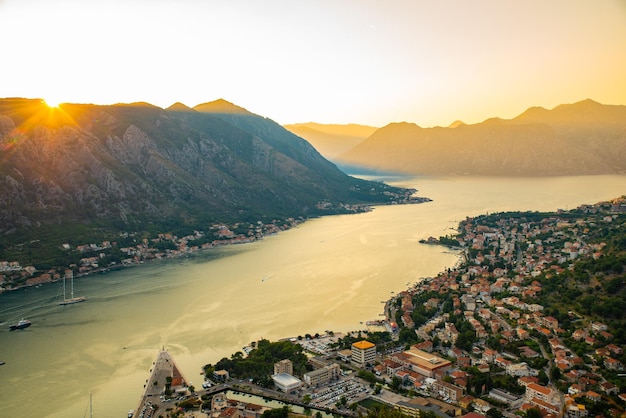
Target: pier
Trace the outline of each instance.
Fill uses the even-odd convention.
[[[139,404],[132,416],[134,418],[148,418],[154,416],[165,415],[165,409],[172,407],[170,396],[163,396],[168,385],[172,397],[183,395],[187,394],[188,382],[184,377],[168,352],[163,348],[159,353],[155,361],[152,365],[150,376],[146,382],[144,392]]]

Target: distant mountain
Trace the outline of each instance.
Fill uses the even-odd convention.
[[[0,99],[0,237],[0,260],[3,243],[17,236],[43,236],[52,228],[59,234],[70,233],[76,224],[112,230],[142,230],[149,227],[161,231],[176,227],[198,228],[216,222],[243,221],[315,215],[342,211],[343,204],[389,203],[395,194],[407,191],[375,182],[368,182],[347,176],[319,154],[311,145],[274,122],[223,100],[202,104],[192,109],[180,103],[164,109],[145,103],[122,104],[107,106],[80,104],[64,104],[59,108],[50,108],[39,99]]]
[[[626,106],[603,105],[592,100],[585,100],[574,104],[561,105],[551,110],[534,106],[512,120],[492,118],[478,124],[468,125],[456,122],[449,127],[421,128],[415,124],[403,123],[394,123],[381,128],[360,144],[336,157],[336,162],[380,171],[424,175],[502,175],[525,176],[612,174],[626,173]]]
[[[305,139],[310,143],[326,158],[334,161],[336,156],[345,152],[352,148],[367,138],[378,129],[374,127],[354,124],[343,125],[329,124],[322,124],[310,122],[306,123],[287,125],[283,126],[291,132]]]

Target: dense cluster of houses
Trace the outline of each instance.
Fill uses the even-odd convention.
[[[398,382],[411,395],[387,397],[373,393],[373,398],[389,403],[409,416],[420,417],[427,413],[443,418],[454,416],[482,418],[493,410],[509,418],[536,408],[544,416],[576,418],[590,416],[588,405],[606,402],[613,416],[623,416],[626,396],[614,382],[607,378],[605,371],[622,372],[623,345],[615,340],[607,323],[575,314],[574,327],[566,330],[557,318],[546,313],[554,310],[537,302],[537,297],[545,292],[543,282],[570,269],[578,259],[600,257],[605,246],[586,242],[586,233],[597,223],[608,225],[622,220],[618,214],[626,211],[625,199],[618,199],[612,202],[578,208],[583,215],[578,218],[553,216],[530,220],[523,217],[498,217],[496,224],[488,225],[470,217],[462,223],[458,243],[465,253],[465,259],[455,267],[394,296],[386,305],[399,307],[401,328],[388,327],[397,337],[402,328],[414,330],[422,341],[409,347],[378,353],[376,345],[366,340],[353,342],[350,350],[336,351],[336,357],[358,369],[368,369],[393,387]],[[314,370],[305,374],[302,381],[292,376],[287,359],[276,364],[273,377],[275,385],[286,394],[303,387],[318,389],[323,396],[337,396],[334,392],[326,395],[325,385],[337,385],[344,375],[338,364],[311,357]],[[461,333],[452,319],[466,321],[475,337],[470,349],[457,347]],[[423,304],[432,315],[417,327],[412,318],[417,302]],[[476,372],[493,380],[488,386],[476,387]],[[566,341],[586,343],[583,355],[568,347]],[[515,390],[499,385],[495,376],[502,376],[515,385]],[[334,358],[326,345],[318,354],[323,358]],[[384,323],[394,324],[393,310],[385,310],[389,316]],[[515,353],[504,347],[516,347]],[[309,342],[302,342],[313,352]]]
[[[402,326],[414,330],[412,314],[417,293],[439,293],[442,298],[432,297],[423,304],[437,313],[415,330],[424,341],[406,351],[386,356],[377,369],[377,373],[399,378],[407,386],[482,413],[498,405],[510,412],[537,408],[545,414],[585,417],[588,413],[583,401],[616,403],[613,412],[623,413],[626,394],[620,394],[618,386],[606,379],[602,370],[623,372],[623,346],[616,343],[606,324],[577,316],[572,329],[562,329],[557,319],[544,313],[545,307],[533,301],[543,291],[541,281],[562,273],[581,257],[599,258],[605,244],[587,244],[585,237],[590,228],[600,223],[610,224],[626,211],[625,198],[579,208],[582,215],[578,218],[554,216],[534,220],[503,215],[491,226],[469,218],[462,222],[458,242],[465,251],[466,259],[456,268],[424,281],[397,295],[402,314]],[[497,388],[492,389],[487,397],[492,403],[468,395],[469,367],[476,367],[480,372],[501,373],[511,376],[526,390],[522,397]],[[449,319],[451,314],[463,317],[474,330],[476,339],[471,352],[454,347],[460,333]],[[516,342],[520,352],[514,354],[489,348],[484,342],[497,336],[503,345]],[[560,372],[559,388],[567,387],[567,391],[559,391],[555,381],[540,383],[540,372],[549,372],[555,368]],[[580,357],[563,342],[567,337],[587,344],[586,354]],[[542,371],[528,365],[538,357],[550,358],[550,362]],[[442,299],[452,293],[454,312],[442,312]],[[537,343],[524,345],[524,340],[539,342],[542,352],[537,351]],[[433,341],[447,343],[434,346]],[[434,354],[439,349],[442,358]],[[416,352],[421,362],[416,362]]]
[[[400,307],[401,328],[414,330],[422,341],[405,348],[378,353],[376,345],[366,340],[355,341],[349,350],[333,351],[319,340],[298,342],[320,356],[309,358],[314,370],[305,373],[301,380],[293,376],[293,367],[288,359],[275,364],[272,378],[276,387],[285,393],[312,393],[316,402],[333,402],[346,393],[359,399],[367,395],[358,382],[341,383],[345,378],[341,366],[331,361],[335,356],[356,369],[368,369],[392,386],[398,382],[411,396],[386,397],[372,393],[373,398],[389,403],[409,416],[420,417],[429,412],[439,417],[462,416],[469,418],[483,418],[493,410],[509,418],[536,408],[544,416],[579,418],[590,416],[588,404],[608,403],[612,416],[623,416],[626,396],[606,372],[623,372],[623,344],[616,340],[607,324],[572,312],[574,326],[567,329],[551,314],[554,310],[537,302],[537,297],[545,293],[543,282],[570,269],[579,258],[600,258],[605,245],[588,243],[586,237],[589,230],[599,223],[606,225],[623,221],[618,214],[626,212],[625,199],[618,199],[612,202],[582,207],[578,218],[554,216],[532,218],[499,216],[492,226],[470,217],[462,223],[457,243],[464,249],[465,259],[454,268],[421,282],[397,295],[385,305]],[[220,400],[214,410],[224,414],[255,415],[259,410],[232,401]],[[475,338],[471,348],[456,346],[462,335],[452,318],[468,324]],[[417,327],[413,320],[416,303],[422,303],[432,315]],[[583,355],[567,346],[567,340],[585,344]],[[499,385],[495,376],[502,376],[515,385],[515,390]],[[476,386],[477,373],[492,379],[489,385]],[[228,377],[226,370],[219,370],[214,373],[215,380],[222,381]],[[228,239],[230,229],[224,227],[220,235]],[[392,326],[389,330],[397,336],[402,329]],[[385,323],[392,324],[396,318],[388,317]],[[506,349],[514,344],[515,352]]]

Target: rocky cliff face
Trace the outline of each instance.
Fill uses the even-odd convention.
[[[479,124],[471,125],[460,124],[454,127],[425,129],[413,124],[404,123],[392,124],[378,130],[367,139],[349,151],[337,157],[336,161],[344,164],[383,171],[425,175],[491,175],[514,176],[579,175],[626,173],[626,106],[608,106],[588,100],[570,105],[562,105],[552,110],[532,108],[513,120],[491,119]]]
[[[346,176],[322,157],[304,140],[286,131],[270,120],[245,112],[231,112],[223,104],[202,112],[180,106],[166,110],[144,103],[128,105],[103,106],[66,104],[59,109],[49,108],[39,100],[19,99],[1,99],[0,104],[0,234],[47,224],[74,222],[114,225],[121,229],[151,222],[178,222],[188,225],[214,221],[267,216],[294,216],[311,214],[319,201],[351,203],[380,202],[390,200],[385,193],[389,186],[368,183]]]

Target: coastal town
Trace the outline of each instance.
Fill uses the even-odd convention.
[[[289,218],[284,220],[276,220],[266,223],[259,221],[255,223],[214,224],[206,231],[195,231],[191,234],[179,237],[171,233],[159,233],[152,237],[144,233],[120,233],[117,241],[108,240],[98,243],[86,243],[73,246],[67,243],[58,243],[62,249],[76,258],[78,262],[41,271],[34,266],[21,266],[18,261],[0,261],[0,292],[27,286],[33,286],[61,280],[67,269],[72,271],[75,277],[98,273],[152,261],[178,257],[203,250],[229,245],[248,243],[296,226],[304,219]]]
[[[34,265],[23,265],[20,261],[0,259],[0,292],[59,281],[69,274],[77,277],[100,273],[153,261],[184,256],[204,250],[230,245],[249,243],[294,227],[306,221],[305,217],[276,218],[269,221],[258,220],[251,222],[218,223],[210,225],[204,230],[198,230],[179,236],[171,232],[123,232],[116,234],[116,238],[98,242],[78,243],[73,245],[67,242],[58,242],[56,245],[63,259],[72,260],[63,265],[53,265],[41,268]],[[319,201],[315,209],[318,215],[367,213],[372,210],[371,206],[363,204],[332,203],[328,201]],[[403,189],[402,193],[384,192],[389,199],[389,204],[417,204],[430,201],[429,198],[414,196],[415,189]]]
[[[253,365],[237,367],[259,351],[265,362],[272,351],[269,341],[252,343],[242,351],[205,368],[203,390],[191,389],[182,376],[173,376],[180,383],[178,387],[159,388],[162,402],[170,402],[166,416],[221,417],[257,417],[277,406],[262,405],[270,400],[284,402],[283,413],[322,416],[380,416],[384,410],[397,412],[395,416],[492,418],[524,416],[531,417],[624,417],[626,404],[625,344],[623,296],[624,290],[623,236],[626,217],[626,196],[607,202],[582,206],[574,210],[543,214],[534,212],[494,214],[465,219],[454,236],[427,239],[423,245],[444,244],[460,250],[459,264],[432,278],[424,278],[385,302],[384,319],[366,322],[367,329],[344,334],[330,332],[294,337],[276,344],[294,344],[296,354],[307,353],[305,371],[296,364],[300,357],[276,358],[266,376],[252,375]],[[158,406],[142,404],[135,417],[155,416]]]

